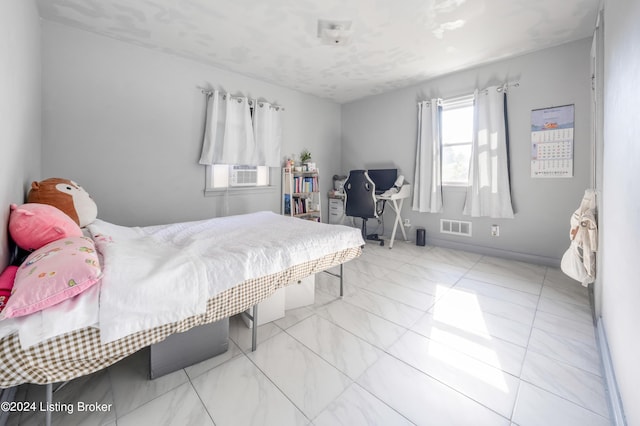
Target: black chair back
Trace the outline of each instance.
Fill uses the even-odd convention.
[[[368,175],[367,170],[352,170],[344,185],[345,197],[345,208],[347,216],[363,218],[378,218],[377,203],[375,196],[375,185]]]

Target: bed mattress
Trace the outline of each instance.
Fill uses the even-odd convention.
[[[357,257],[361,254],[361,246],[337,251],[296,265],[279,272],[256,278],[249,279],[208,299],[206,313],[189,317],[182,320],[135,333],[109,343],[101,343],[99,328],[87,327],[55,337],[25,349],[21,345],[17,334],[12,334],[0,340],[0,389],[27,383],[46,384],[74,379],[103,369],[149,345],[162,341],[171,334],[186,331],[196,326],[213,322],[243,312],[269,296],[277,289],[310,275],[341,264]]]

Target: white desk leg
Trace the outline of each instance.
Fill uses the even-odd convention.
[[[399,225],[405,241],[407,241],[407,238],[404,226],[402,222],[401,211],[404,199],[400,199],[398,204],[397,200],[392,200],[392,206],[396,213],[396,217],[394,222],[394,226],[392,232],[391,241],[389,246],[390,250],[393,246],[393,245],[398,225]]]
[[[391,239],[389,246],[390,250],[393,246],[394,241],[398,225],[399,224],[401,225],[401,229],[404,235],[404,229],[402,226],[400,211],[398,207],[397,201],[394,199],[395,200],[391,200],[393,210],[395,211],[395,217],[394,224],[392,232]],[[400,202],[400,208],[402,204],[402,199]]]
[[[400,218],[400,213],[403,205],[404,199],[405,198],[401,198],[399,203],[398,210],[398,219],[401,229],[403,236],[405,241],[408,241],[404,226],[402,220],[401,216]]]

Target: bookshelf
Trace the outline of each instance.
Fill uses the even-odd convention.
[[[319,181],[319,174],[318,170],[305,172],[303,171],[298,172],[287,168],[282,168],[282,205],[281,210],[282,214],[314,221],[321,222],[321,199]]]

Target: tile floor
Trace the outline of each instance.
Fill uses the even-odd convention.
[[[239,318],[231,318],[229,351],[215,358],[149,382],[146,351],[142,351],[98,373],[72,381],[53,396],[56,402],[95,401],[112,404],[112,410],[101,413],[55,413],[54,424],[121,425],[412,425],[609,425],[608,407],[586,289],[567,278],[557,269],[434,247],[421,247],[397,241],[393,249],[367,244],[361,257],[345,265],[346,295],[338,298],[338,280],[324,273],[317,276],[315,305],[287,312],[287,317],[260,327],[258,351],[250,352],[250,331]],[[17,400],[40,401],[44,399],[44,386],[20,386]],[[42,424],[42,415],[11,416],[8,425]]]

